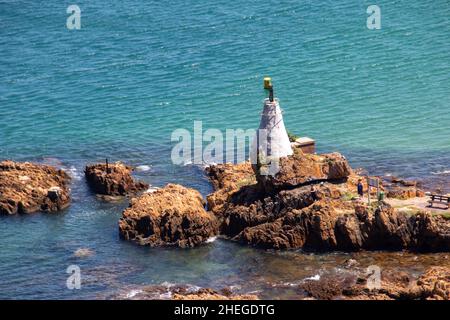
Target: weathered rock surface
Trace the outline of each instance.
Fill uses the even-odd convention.
[[[35,164],[27,162],[22,163],[10,161],[0,162],[0,214],[30,213],[39,211],[50,212],[54,212],[65,209],[70,203],[70,191],[69,186],[70,178],[68,174],[51,166],[45,165]]]
[[[257,176],[256,183],[249,173],[250,164],[241,164],[235,172],[232,165],[219,165],[208,168],[208,172],[217,191],[207,197],[210,209],[219,219],[221,233],[236,241],[265,248],[284,249],[294,249],[299,248],[324,251],[337,250],[353,251],[363,249],[371,250],[386,249],[391,250],[450,251],[450,220],[424,212],[411,216],[393,209],[386,202],[374,203],[369,207],[353,195],[356,190],[356,184],[359,179],[365,180],[351,169],[344,158],[338,154],[320,156],[297,153],[292,157],[281,159],[281,171],[274,177]],[[235,181],[246,181],[250,183],[238,186]]]
[[[123,163],[117,162],[110,164],[95,164],[86,166],[85,173],[86,178],[89,185],[94,192],[101,195],[114,196],[119,196],[132,195],[147,189],[149,185],[140,181],[135,181],[131,175],[132,167],[124,165]]]
[[[272,193],[282,190],[294,188],[301,185],[324,181],[342,181],[352,174],[352,170],[344,156],[338,153],[333,153],[320,155],[312,154],[305,154],[296,149],[295,153],[291,156],[281,158],[279,164],[279,172],[275,175],[261,175],[257,172],[261,171],[256,169],[256,176],[258,181],[267,193]]]
[[[361,204],[355,206],[350,202],[344,202],[337,199],[324,198],[307,205],[308,201],[313,200],[306,193],[298,198],[299,202],[298,209],[290,207],[280,199],[267,200],[259,205],[233,207],[224,223],[225,232],[234,239],[240,242],[266,248],[283,249],[290,249],[301,248],[309,250],[323,251],[338,250],[351,251],[363,249],[370,250],[376,250],[383,249],[396,250],[408,249],[418,251],[450,251],[450,221],[440,217],[434,217],[426,212],[413,216],[408,216],[395,210],[384,203],[379,207],[373,208]]]
[[[428,299],[441,300],[450,300],[450,267],[434,267],[426,271],[418,280],[417,285],[421,293],[421,297],[424,297]]]
[[[418,197],[424,197],[425,195],[424,191],[420,188],[420,184],[416,181],[409,181],[401,179],[395,177],[391,177],[390,180],[383,181],[383,184],[386,190],[386,196],[389,198],[394,198],[404,200],[413,198]]]
[[[218,230],[218,226],[217,219],[211,214],[204,209],[204,201],[201,195],[198,191],[173,184],[169,184],[163,188],[159,189],[152,193],[147,193],[131,200],[130,207],[123,212],[122,217],[119,222],[119,229],[121,237],[127,240],[132,240],[142,245],[159,246],[168,246],[193,247],[204,242],[209,238],[217,234]]]
[[[231,195],[242,187],[249,185],[253,185],[257,182],[250,162],[247,162],[235,165],[229,163],[206,167],[206,173],[210,179],[216,191],[213,193],[207,196],[208,208],[209,210],[218,215],[222,210],[223,205],[228,202]]]

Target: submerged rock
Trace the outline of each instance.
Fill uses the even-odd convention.
[[[88,248],[80,248],[76,250],[75,251],[73,255],[76,257],[81,258],[92,256],[96,253],[92,250]]]
[[[32,213],[37,211],[54,212],[65,209],[70,203],[70,191],[69,186],[70,178],[68,174],[51,166],[31,163],[27,162],[22,163],[10,161],[0,162],[0,214]]]
[[[141,245],[160,246],[168,246],[193,247],[206,241],[211,237],[217,234],[218,226],[216,218],[204,209],[204,201],[201,195],[198,191],[173,184],[168,185],[151,193],[146,193],[137,198],[131,200],[130,207],[123,212],[122,217],[119,222],[119,228],[120,234],[123,239],[135,241]]]
[[[236,293],[227,288],[220,290],[216,290],[209,288],[198,288],[200,287],[184,284],[173,284],[165,282],[159,285],[153,285],[135,286],[131,288],[123,289],[111,296],[105,297],[108,299],[119,299],[142,300],[167,300],[171,299],[176,300],[258,300],[258,296],[251,294],[246,294]]]
[[[353,274],[349,273],[343,276],[331,275],[322,277],[317,280],[307,280],[300,284],[298,288],[302,291],[306,292],[308,296],[316,299],[329,300],[337,299],[354,300],[450,300],[450,267],[431,267],[418,277],[414,277],[407,273],[396,270],[388,269],[381,270],[379,283],[374,282],[373,275],[366,269],[362,269]]]
[[[139,181],[135,181],[131,175],[132,167],[127,166],[120,162],[109,164],[95,164],[86,166],[85,173],[86,178],[89,185],[94,192],[100,195],[111,196],[121,196],[132,195],[144,190],[148,189],[149,185],[146,183]],[[106,197],[103,199],[107,200],[110,199]]]
[[[342,296],[344,291],[350,289],[353,284],[355,284],[356,276],[351,274],[347,274],[344,276],[328,275],[315,279],[307,279],[302,282],[298,287],[301,291],[305,292],[307,296],[315,299],[322,300],[332,300],[338,298]]]
[[[226,290],[224,290],[220,293],[212,289],[207,288],[203,288],[193,292],[182,292],[174,293],[172,299],[175,300],[258,300],[258,297],[256,295],[248,294],[234,294]]]
[[[431,267],[422,274],[419,278],[415,279],[406,273],[388,269],[381,272],[381,276],[380,287],[371,288],[367,287],[368,275],[364,275],[360,278],[358,283],[342,291],[346,299],[369,300],[450,300],[450,267]]]

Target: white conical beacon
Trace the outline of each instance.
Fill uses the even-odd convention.
[[[253,142],[251,158],[253,164],[260,162],[267,164],[271,161],[278,161],[279,158],[288,156],[293,154],[290,141],[284,125],[282,113],[278,100],[273,98],[273,87],[271,83],[268,87],[270,97],[265,99],[259,127],[257,134]],[[265,88],[266,86],[266,78],[265,80]]]

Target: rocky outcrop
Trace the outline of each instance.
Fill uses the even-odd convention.
[[[374,202],[369,206],[355,195],[357,181],[365,180],[351,169],[343,156],[336,154],[319,156],[302,154],[297,152],[294,156],[282,159],[279,173],[273,177],[256,175],[256,183],[249,175],[249,164],[240,165],[239,169],[233,172],[233,165],[218,165],[207,169],[217,191],[208,197],[211,211],[220,219],[220,232],[234,240],[242,243],[265,248],[278,249],[293,249],[302,248],[306,250],[322,251],[339,250],[351,251],[364,249],[369,250],[386,249],[390,250],[445,251],[450,250],[450,220],[424,212],[412,216],[393,209],[385,202]],[[250,183],[240,186],[226,182],[242,180]]]
[[[95,164],[86,166],[85,170],[85,174],[88,184],[95,193],[100,195],[117,196],[121,196],[132,195],[144,190],[148,189],[149,185],[140,181],[135,181],[131,175],[132,167],[127,166],[120,162],[109,164]]]
[[[147,193],[131,200],[130,207],[123,212],[122,217],[119,222],[119,228],[120,234],[123,239],[134,241],[142,245],[161,246],[193,247],[204,242],[209,238],[217,234],[218,226],[216,218],[211,214],[205,211],[204,206],[204,201],[201,195],[198,191],[173,184],[169,184],[163,188],[159,189],[152,193]]]
[[[216,191],[207,197],[208,209],[209,210],[216,214],[220,214],[222,210],[223,205],[229,201],[231,195],[243,187],[256,184],[256,179],[250,162],[245,162],[243,163],[234,165],[229,163],[210,166],[206,168],[206,173],[211,181]]]
[[[410,181],[402,179],[395,177],[391,177],[390,179],[386,179],[382,182],[386,190],[386,196],[389,198],[393,198],[403,200],[409,199],[417,197],[424,197],[425,195],[424,191],[420,188],[420,184],[416,181]]]
[[[51,166],[31,163],[27,162],[22,163],[10,161],[4,161],[0,163],[0,214],[32,213],[37,211],[54,212],[62,210],[69,206],[70,202],[70,191],[69,186],[70,178],[68,174]]]
[[[450,247],[450,221],[440,217],[434,217],[430,214],[424,213],[409,217],[396,211],[385,203],[374,209],[361,205],[356,207],[334,200],[321,200],[301,209],[288,210],[278,218],[274,215],[253,215],[253,219],[248,219],[238,225],[242,231],[228,227],[227,231],[239,231],[233,237],[236,241],[265,248],[284,249],[291,249],[302,248],[306,250],[323,251],[339,250],[352,251],[363,249],[370,250],[378,250],[382,249],[395,250],[409,249],[409,250],[430,252],[437,251],[448,251]],[[241,216],[248,217],[248,210],[238,211]],[[230,222],[235,227],[237,218],[233,217]]]
[[[333,153],[320,155],[312,154],[305,154],[296,149],[294,155],[287,157],[280,158],[278,172],[274,175],[260,175],[261,169],[255,166],[256,176],[258,181],[267,193],[272,193],[287,189],[291,189],[302,185],[325,181],[344,181],[347,177],[351,175],[352,171],[345,157],[338,153]]]

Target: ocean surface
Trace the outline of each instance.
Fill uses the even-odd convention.
[[[364,167],[373,175],[396,175],[419,180],[450,190],[450,3],[444,0],[400,1],[192,1],[81,0],[73,1],[24,1],[0,0],[0,159],[49,163],[66,169],[73,175],[71,207],[63,213],[0,217],[0,299],[60,299],[111,298],[120,292],[147,285],[187,284],[217,288],[232,286],[243,292],[255,291],[267,298],[296,298],[296,293],[289,289],[304,278],[337,271],[347,258],[355,258],[364,266],[376,263],[418,273],[428,265],[449,263],[446,256],[398,253],[318,254],[266,251],[245,247],[220,239],[193,250],[143,248],[119,240],[117,222],[126,203],[103,203],[89,191],[83,178],[83,168],[87,163],[118,159],[137,166],[149,166],[149,170],[138,172],[137,177],[159,187],[171,182],[197,188],[205,195],[213,191],[200,166],[193,165],[177,166],[171,163],[171,133],[179,127],[193,131],[193,121],[202,121],[203,129],[257,129],[265,93],[262,87],[263,76],[271,76],[282,108],[286,127],[295,134],[316,139],[318,152],[342,151],[354,167]],[[366,27],[367,7],[376,3],[381,9],[381,30],[370,30]],[[67,7],[75,3],[81,8],[81,30],[67,30]],[[66,288],[68,265],[79,265],[83,285],[78,291]],[[91,250],[93,255],[79,258],[74,252],[82,247]]]

